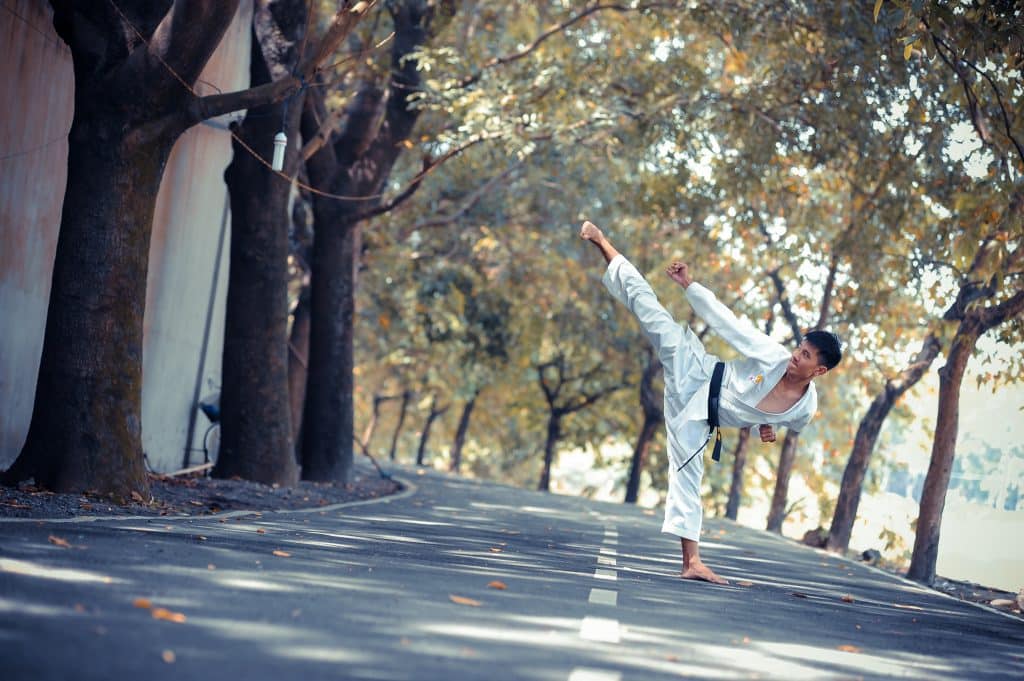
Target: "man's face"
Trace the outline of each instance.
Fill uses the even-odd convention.
[[[792,354],[787,370],[792,377],[802,379],[812,379],[823,374],[827,371],[827,367],[820,362],[816,347],[807,341],[803,341]]]

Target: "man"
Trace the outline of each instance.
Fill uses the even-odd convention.
[[[662,531],[681,537],[682,578],[728,584],[699,559],[699,541],[702,519],[700,485],[703,472],[702,451],[710,441],[708,402],[711,380],[718,358],[707,353],[699,339],[687,326],[678,324],[658,301],[650,285],[592,222],[584,221],[579,236],[597,246],[608,265],[602,281],[613,296],[632,310],[656,350],[664,371],[664,409],[670,465],[669,485]],[[719,398],[718,420],[721,426],[745,428],[758,425],[762,442],[775,442],[775,427],[786,427],[798,433],[814,416],[818,404],[812,381],[837,365],[841,358],[840,342],[835,334],[823,331],[809,332],[793,353],[749,324],[737,319],[708,289],[693,281],[686,264],[674,261],[667,269],[668,276],[682,287],[694,311],[744,358],[726,363]]]

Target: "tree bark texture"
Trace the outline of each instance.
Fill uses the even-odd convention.
[[[475,407],[480,391],[479,390],[474,393],[472,397],[466,401],[461,412],[455,436],[451,453],[450,466],[450,471],[458,473],[461,465],[462,452],[466,439],[472,413]]]
[[[931,365],[941,348],[941,344],[933,334],[926,338],[922,350],[909,366],[895,379],[888,380],[881,393],[876,396],[858,427],[850,457],[844,472],[826,546],[829,551],[843,552],[847,550],[856,518],[864,480],[877,439],[884,422],[896,401],[920,380]]]
[[[366,82],[353,99],[345,129],[309,159],[306,165],[313,185],[338,196],[367,198],[346,200],[316,195],[313,200],[315,230],[313,247],[311,308],[312,316],[307,395],[303,418],[302,477],[307,480],[349,482],[353,459],[354,416],[353,335],[356,283],[363,216],[380,203],[380,194],[420,112],[409,107],[409,97],[421,87],[416,60],[406,57],[425,43],[433,6],[424,0],[407,0],[389,5],[394,21],[391,83],[388,91]],[[325,116],[320,88],[316,88],[317,97],[304,115],[303,128],[307,138],[312,138]]]
[[[69,136],[68,175],[33,412],[26,442],[17,460],[3,477],[10,483],[33,477],[37,484],[61,492],[97,491],[124,500],[135,494],[148,497],[141,438],[142,344],[146,281],[153,214],[161,177],[173,144],[187,126],[179,114],[190,96],[157,58],[161,55],[187,83],[195,81],[234,16],[238,2],[190,2],[186,8],[130,6],[125,9],[143,35],[154,36],[150,44],[140,43],[111,4],[54,2],[54,28],[71,49],[75,76],[75,112]],[[202,22],[193,30],[176,30],[171,18]]]
[[[942,515],[952,469],[958,431],[960,389],[967,363],[973,353],[976,342],[982,331],[976,319],[963,320],[951,345],[945,366],[939,370],[940,388],[935,431],[929,467],[924,481],[911,563],[906,576],[910,579],[927,584],[934,582]]]
[[[737,443],[734,451],[731,483],[726,507],[725,516],[732,520],[737,520],[738,511],[742,502],[745,469],[747,461],[750,437],[750,428],[744,428],[739,430]]]
[[[773,532],[780,533],[786,514],[786,508],[788,492],[788,485],[796,455],[799,433],[788,429],[781,448],[779,463],[776,473],[777,478],[767,522],[766,529]]]
[[[289,400],[288,302],[287,297],[288,270],[289,182],[265,166],[233,138],[234,159],[225,172],[231,203],[232,229],[222,370],[222,427],[220,453],[212,475],[222,478],[238,477],[270,485],[294,485],[298,479]],[[235,134],[266,159],[273,155],[273,137],[283,129],[291,141],[287,152],[285,168],[294,168],[297,161],[297,132],[301,109],[301,93],[292,100],[251,109]],[[272,81],[271,67],[282,68],[266,60],[265,49],[279,57],[289,54],[289,42],[270,34],[268,26],[275,26],[265,5],[255,11],[251,63],[251,83],[258,86]],[[301,2],[293,1],[284,16],[300,18],[297,26],[289,26],[292,32],[300,35],[305,8]],[[285,66],[289,69],[299,58],[292,47]],[[292,42],[297,42],[299,35],[291,35]],[[267,3],[281,7],[289,3]]]
[[[654,386],[654,380],[661,371],[661,365],[655,354],[648,349],[646,366],[642,375],[639,393],[640,404],[643,415],[643,421],[632,456],[624,503],[637,503],[641,475],[651,443],[659,428],[664,422],[663,401]]]

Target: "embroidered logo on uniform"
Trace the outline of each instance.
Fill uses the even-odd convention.
[[[751,380],[756,384],[760,384],[764,379],[763,374],[759,374],[751,378]]]

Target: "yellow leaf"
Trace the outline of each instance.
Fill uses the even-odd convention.
[[[411,149],[414,147],[414,143],[407,139],[402,141],[402,145],[407,149]]]
[[[255,531],[260,534],[265,534],[265,529],[261,528],[259,528]]]
[[[480,602],[473,599],[468,598],[451,594],[450,593],[449,597],[451,601],[458,604],[470,606],[474,607],[478,607],[482,604]]]
[[[884,0],[876,0],[874,8],[873,17],[874,15],[874,20],[877,24],[878,17]]]
[[[138,598],[133,601],[133,606],[137,608],[145,609],[149,609],[153,606],[150,600],[143,598]]]
[[[494,589],[501,590],[507,590],[507,585],[499,580],[495,580],[490,582],[487,586]]]
[[[854,598],[850,595],[846,594],[841,597],[841,600],[848,603],[852,603],[855,602]]]
[[[914,43],[910,43],[905,46],[904,51],[904,58],[906,62],[912,57],[913,47]]]
[[[378,318],[378,322],[381,327],[386,331],[390,328],[390,317],[382,312]]]
[[[283,557],[290,557],[291,555],[290,553],[280,550],[275,550],[271,553],[276,556]]]
[[[857,647],[852,645],[845,644],[837,647],[838,650],[845,652],[856,653],[860,653],[861,649]]]
[[[57,546],[64,548],[71,548],[71,546],[65,539],[52,535],[48,537],[49,542]]]
[[[749,587],[753,586],[753,583],[748,581],[740,581],[736,583],[738,584],[736,585],[744,587]]]
[[[154,608],[151,612],[153,618],[155,619],[179,623],[184,623],[187,617],[183,614],[170,611],[164,608]]]
[[[164,650],[162,654],[162,658],[165,663],[170,664],[174,663],[176,660],[176,656],[174,652],[170,650]]]

